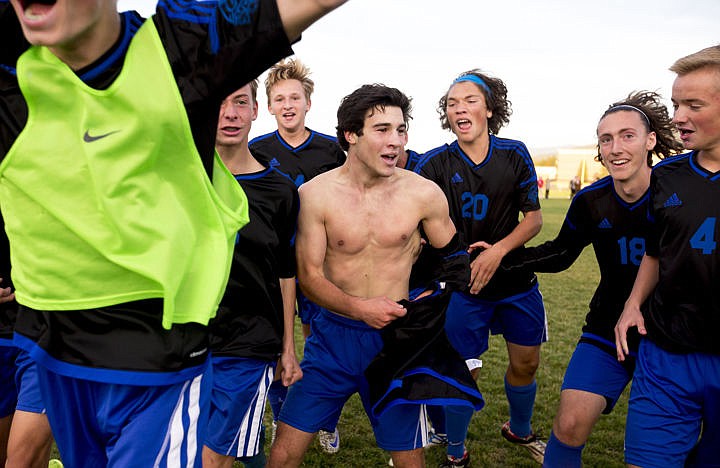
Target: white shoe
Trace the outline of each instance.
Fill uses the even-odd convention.
[[[335,428],[334,432],[328,432],[321,429],[318,433],[318,437],[320,445],[323,451],[330,454],[334,454],[338,452],[340,448],[340,438],[339,433],[337,428]]]

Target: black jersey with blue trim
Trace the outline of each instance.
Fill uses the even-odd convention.
[[[91,310],[59,311],[39,311],[21,307],[15,327],[15,343],[31,351],[34,358],[53,370],[68,376],[113,383],[140,383],[146,385],[161,385],[178,382],[196,374],[207,358],[208,327],[193,323],[175,325],[169,330],[162,329],[162,298],[125,303]],[[194,141],[206,170],[211,174],[218,113],[222,99],[292,52],[275,0],[223,0],[213,1],[159,0],[153,19],[168,58],[175,81],[186,109]],[[0,50],[0,90],[0,159],[4,157],[25,125],[27,118],[27,107],[20,92],[15,74],[15,61],[26,45],[13,9],[7,0],[0,0]],[[122,12],[120,36],[114,45],[96,61],[75,72],[89,87],[107,89],[120,74],[130,42],[145,20],[135,12]],[[58,339],[57,330],[71,330]],[[5,44],[12,44],[11,50],[5,49]]]
[[[662,161],[653,168],[650,189],[650,209],[649,216],[652,226],[647,246],[647,254],[659,260],[659,281],[647,304],[644,315],[648,338],[667,351],[680,353],[697,352],[720,354],[720,288],[720,251],[718,247],[720,211],[720,173],[710,173],[699,165],[696,151]]]
[[[210,348],[213,355],[275,360],[281,352],[284,328],[283,306],[279,278],[293,278],[295,274],[294,238],[299,204],[297,190],[292,180],[272,168],[268,168],[260,172],[235,176],[248,198],[250,222],[239,231],[234,253],[229,281],[217,315],[210,323]]]
[[[283,139],[277,130],[273,132],[253,138],[249,144],[251,151],[262,164],[276,168],[291,177],[297,187],[316,176],[320,174],[340,166],[344,163],[346,157],[345,153],[339,145],[335,137],[323,134],[307,128],[310,134],[308,138],[299,146],[293,147]]]
[[[468,245],[478,241],[494,243],[509,235],[519,223],[519,214],[540,209],[537,188],[537,178],[532,160],[525,145],[519,141],[499,138],[491,134],[488,155],[482,163],[476,164],[463,152],[457,141],[437,148],[423,155],[415,168],[415,172],[437,183],[446,195],[449,205],[450,217]],[[535,274],[529,269],[517,269],[512,271],[497,271],[491,280],[478,294],[480,298],[494,300],[501,299],[528,290],[536,281]]]
[[[414,170],[420,160],[421,156],[420,154],[410,149],[406,149],[407,159],[405,164],[404,169],[411,171],[415,171]]]
[[[502,269],[526,267],[538,272],[560,272],[570,267],[586,246],[592,244],[600,272],[600,281],[591,300],[583,331],[603,338],[608,342],[614,342],[614,328],[632,288],[645,248],[650,226],[647,216],[649,192],[645,192],[642,197],[632,203],[626,202],[616,193],[612,178],[608,176],[583,189],[573,198],[560,231],[556,238],[539,245],[511,253],[503,259]],[[637,350],[638,334],[630,333],[630,349]]]

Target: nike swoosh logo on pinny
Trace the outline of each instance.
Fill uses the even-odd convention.
[[[107,133],[94,136],[89,135],[89,130],[86,130],[86,131],[83,136],[83,141],[90,143],[99,140],[115,133],[119,132],[121,130],[112,131]]]

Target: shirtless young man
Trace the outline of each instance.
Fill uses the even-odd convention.
[[[338,111],[338,140],[349,156],[343,166],[318,176],[299,188],[301,203],[296,247],[300,285],[308,297],[325,309],[313,321],[313,331],[307,342],[302,366],[304,378],[292,387],[280,415],[277,437],[270,456],[269,467],[299,466],[315,432],[324,427],[333,427],[346,400],[355,392],[359,392],[380,447],[391,452],[395,466],[424,466],[422,449],[426,435],[424,406],[396,405],[375,418],[371,413],[364,370],[383,346],[380,329],[406,314],[407,310],[397,302],[408,298],[409,275],[420,246],[420,222],[432,246],[456,251],[456,230],[449,217],[447,201],[437,185],[411,172],[396,169],[397,160],[404,150],[410,107],[410,100],[398,90],[380,85],[365,85],[345,98]]]

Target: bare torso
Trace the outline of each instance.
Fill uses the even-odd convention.
[[[408,284],[411,268],[421,247],[418,225],[424,218],[422,196],[417,191],[419,176],[405,171],[397,170],[396,175],[374,186],[358,188],[349,181],[341,169],[327,174],[331,183],[325,183],[323,214],[327,239],[327,248],[324,266],[325,277],[349,295],[364,297],[384,296],[396,301],[408,297]]]

